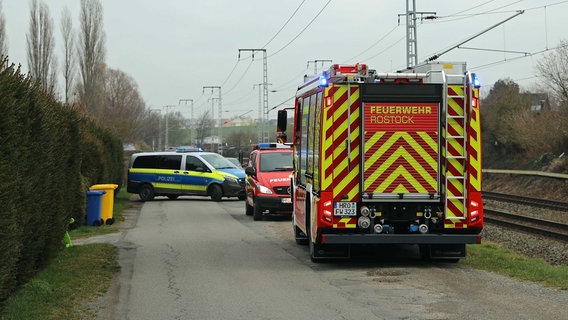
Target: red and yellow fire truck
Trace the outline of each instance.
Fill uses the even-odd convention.
[[[315,261],[326,258],[350,257],[352,246],[386,244],[417,244],[423,258],[457,261],[466,255],[466,244],[480,243],[480,233],[483,227],[483,206],[481,192],[481,142],[479,98],[479,84],[476,75],[467,71],[465,63],[447,63],[437,62],[422,65],[396,73],[379,73],[363,64],[349,65],[332,65],[328,71],[308,80],[298,88],[295,101],[293,138],[294,154],[294,171],[291,183],[293,203],[293,226],[296,242],[309,244],[311,259]],[[280,110],[278,117],[279,136],[286,136],[286,110]]]

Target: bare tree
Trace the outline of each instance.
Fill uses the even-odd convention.
[[[211,132],[212,124],[213,126],[213,121],[209,111],[205,111],[198,117],[195,125],[196,127],[196,137],[197,145],[201,147],[204,147],[204,138]]]
[[[5,17],[2,8],[2,1],[0,0],[0,61],[1,59],[0,64],[4,59],[1,57],[6,57],[8,54],[7,38],[6,34],[6,30]]]
[[[105,109],[100,118],[106,124],[120,136],[125,141],[133,141],[135,138],[136,127],[142,123],[146,107],[144,100],[139,92],[138,87],[134,79],[123,71],[108,68],[105,74],[105,96],[106,98]]]
[[[556,49],[556,50],[547,55],[537,63],[537,75],[541,77],[545,85],[549,87],[553,92],[555,97],[559,104],[568,107],[568,41],[561,41],[560,45]]]
[[[162,123],[161,114],[155,109],[153,110],[148,108],[143,111],[140,115],[141,119],[138,125],[136,126],[135,131],[136,142],[142,145],[142,150],[149,149],[153,151],[161,150],[161,121]]]
[[[61,25],[61,30],[63,41],[63,52],[64,56],[63,61],[63,66],[64,90],[64,98],[65,103],[69,103],[72,93],[71,93],[73,86],[75,74],[75,57],[74,52],[75,46],[73,40],[74,36],[71,13],[67,7],[65,7],[62,12]]]
[[[79,43],[78,51],[79,53],[79,63],[82,82],[79,88],[79,93],[82,101],[86,106],[96,117],[100,117],[104,111],[104,88],[105,56],[106,52],[105,47],[105,35],[103,29],[103,8],[100,0],[81,0]]]
[[[40,83],[42,90],[55,94],[56,82],[56,62],[54,54],[54,50],[55,42],[53,32],[53,21],[50,16],[49,9],[43,1],[33,0],[30,3],[30,17],[29,32],[27,35],[27,49],[28,63],[31,76]]]

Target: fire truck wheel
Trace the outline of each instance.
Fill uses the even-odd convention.
[[[256,222],[257,221],[262,219],[262,210],[258,204],[259,203],[255,202],[253,208],[253,218]]]
[[[293,227],[295,236],[295,240],[298,245],[306,245],[308,240],[305,234],[293,223]]]
[[[219,185],[215,185],[215,184],[210,187],[209,194],[212,200],[215,201],[221,201],[222,197],[222,189]]]
[[[249,216],[253,215],[253,207],[251,206],[245,201],[246,215]]]
[[[309,237],[308,242],[309,243],[310,255],[311,261],[316,263],[320,261],[322,259],[316,255],[319,249],[319,245],[317,245],[312,241],[311,236],[311,231],[308,236]]]

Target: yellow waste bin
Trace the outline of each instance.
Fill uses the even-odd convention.
[[[95,184],[88,189],[93,190],[102,190],[107,192],[102,195],[101,206],[101,219],[105,224],[110,225],[114,223],[113,213],[114,197],[114,190],[119,186],[116,184]]]

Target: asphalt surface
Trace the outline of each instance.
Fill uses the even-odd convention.
[[[240,201],[224,201],[220,203],[202,199],[183,199],[175,201],[132,202],[133,206],[124,212],[125,220],[119,224],[120,233],[74,241],[75,244],[94,242],[114,243],[119,249],[121,270],[108,293],[92,304],[100,319],[305,319],[515,319],[567,319],[568,292],[453,264],[424,263],[416,257],[416,252],[405,247],[393,247],[386,251],[384,259],[313,264],[309,259],[306,246],[297,246],[292,238],[289,220],[254,221],[244,214],[244,203]]]

